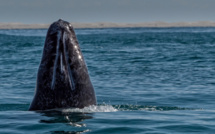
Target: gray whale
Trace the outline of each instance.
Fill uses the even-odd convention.
[[[94,89],[89,76],[87,67],[85,63],[84,58],[80,49],[78,41],[73,28],[69,22],[64,21],[60,19],[52,24],[51,25],[48,30],[45,42],[42,59],[39,67],[37,77],[37,81],[35,93],[33,100],[28,110],[43,110],[59,108],[67,108],[72,107],[77,108],[81,108],[92,105],[96,105],[96,98]]]

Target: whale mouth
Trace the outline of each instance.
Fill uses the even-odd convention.
[[[75,62],[79,62],[83,60],[82,57],[82,55],[80,51],[77,39],[74,32],[73,28],[70,23],[67,22],[60,19],[61,20],[59,20],[51,25],[48,32],[51,36],[55,36],[55,41],[54,41],[50,39],[50,43],[48,43],[48,44],[56,49],[53,51],[54,55],[53,60],[53,69],[52,74],[51,89],[53,90],[55,89],[56,81],[57,83],[57,78],[62,77],[64,77],[64,79],[69,85],[72,90],[75,90],[75,86],[74,75],[72,70],[74,70],[74,66],[72,66],[72,63]]]

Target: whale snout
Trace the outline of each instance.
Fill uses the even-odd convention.
[[[74,30],[72,24],[68,22],[61,19],[59,19],[59,20],[55,22],[52,24],[51,25],[48,32],[50,35],[55,34],[57,34],[59,31],[64,32],[72,33],[70,32],[74,33]]]
[[[49,62],[44,62],[44,64],[49,63],[51,68],[49,69],[51,70],[50,75],[52,78],[50,85],[53,91],[56,87],[58,81],[62,82],[67,83],[68,87],[72,90],[76,89],[75,84],[76,86],[73,76],[75,75],[72,70],[74,70],[74,69],[77,65],[80,66],[83,64],[81,60],[83,56],[82,55],[80,51],[79,45],[73,28],[69,22],[59,19],[59,20],[53,23],[50,27],[47,34],[47,37],[45,45],[44,54],[47,58],[43,58],[44,60],[42,61],[48,61],[49,59]],[[63,78],[61,79],[63,80],[56,79],[59,77]]]
[[[44,48],[43,55],[41,63],[41,69],[42,67],[46,68],[46,69],[48,73],[50,81],[51,80],[47,86],[49,86],[51,90],[59,89],[58,87],[59,83],[64,83],[69,86],[66,87],[72,89],[70,90],[74,90],[77,88],[78,82],[85,83],[84,81],[76,81],[79,79],[84,79],[88,77],[86,77],[80,78],[82,77],[81,73],[87,73],[87,68],[85,68],[85,63],[82,52],[81,52],[79,44],[73,28],[72,28],[70,23],[66,21],[60,20],[58,20],[51,25],[48,31]],[[86,75],[82,75],[84,76],[88,76],[88,74]],[[81,71],[78,70],[83,70]]]

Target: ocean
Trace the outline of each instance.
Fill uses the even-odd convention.
[[[78,134],[82,133],[99,134],[142,134],[146,133],[150,134],[183,133],[215,133],[215,31],[215,27],[181,28],[116,28],[94,29],[75,29],[83,55],[87,64],[90,76],[96,92],[98,105],[88,107],[81,109],[75,108],[44,111],[37,112],[33,111],[28,111],[29,106],[33,98],[35,89],[37,72],[40,62],[47,29],[23,30],[0,30],[0,119],[0,134]]]

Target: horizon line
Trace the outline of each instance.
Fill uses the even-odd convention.
[[[147,22],[129,23],[125,22],[121,23],[111,22],[70,22],[73,26],[75,28],[125,28],[146,27],[215,27],[215,21],[204,21],[186,22],[167,22],[159,21],[155,21],[153,22]],[[4,22],[0,22],[0,29],[47,29],[50,25],[51,23],[48,24],[46,23],[28,24],[16,22],[12,22],[6,23]]]

